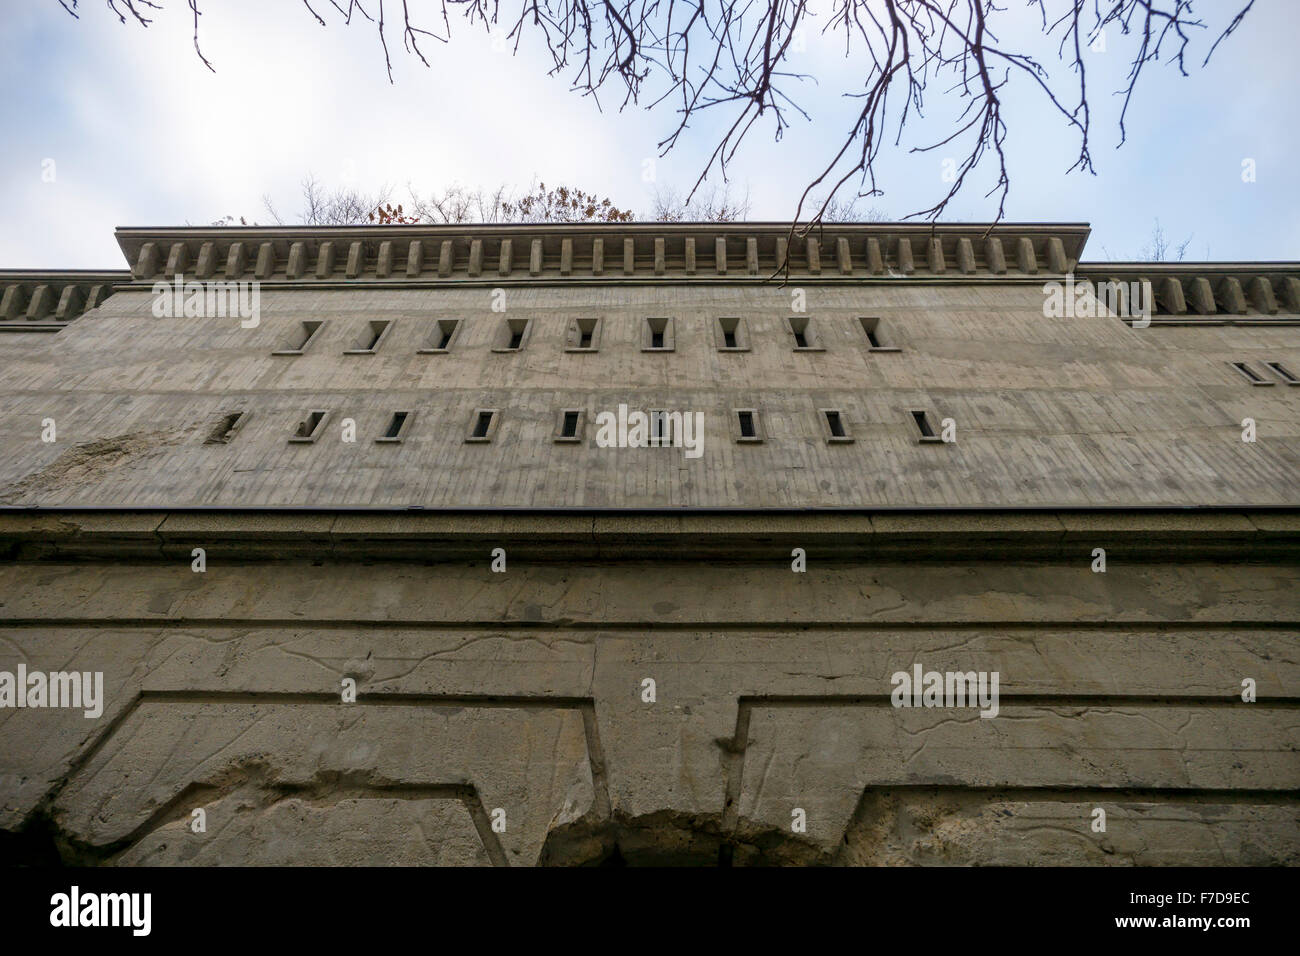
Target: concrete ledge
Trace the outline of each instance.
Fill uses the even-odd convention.
[[[1300,560],[1300,509],[1232,511],[1100,511],[802,512],[496,512],[166,511],[0,511],[0,553],[9,559],[142,557],[172,560],[199,547],[232,560],[295,559],[441,561],[488,560],[492,549],[503,546],[511,557],[535,561],[715,560],[741,562],[788,560],[794,547],[822,560],[962,560],[976,562],[1077,558],[1093,547],[1106,547],[1109,556],[1135,560],[1290,562]]]

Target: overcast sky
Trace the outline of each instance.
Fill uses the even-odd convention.
[[[2,191],[0,268],[122,268],[114,227],[206,224],[229,214],[268,223],[261,197],[268,193],[287,222],[300,212],[299,183],[309,172],[327,186],[422,188],[563,182],[586,188],[642,214],[649,211],[653,184],[645,182],[646,163],[676,122],[671,109],[624,108],[612,87],[601,104],[569,92],[568,77],[548,77],[543,52],[533,46],[513,56],[475,29],[453,20],[452,44],[426,43],[431,69],[402,54],[399,35],[390,35],[395,83],[390,85],[372,24],[345,26],[327,0],[312,3],[331,25],[322,29],[299,1],[225,0],[203,3],[201,42],[215,75],[195,57],[189,11],[183,0],[167,0],[150,28],[119,24],[99,0],[83,0],[77,21],[52,0],[4,0],[5,29],[0,35]],[[1012,190],[1005,217],[1014,221],[1086,221],[1093,225],[1085,259],[1132,259],[1148,243],[1157,217],[1172,240],[1192,239],[1186,258],[1198,260],[1300,260],[1300,70],[1295,57],[1300,1],[1258,0],[1248,20],[1216,53],[1208,68],[1185,78],[1163,63],[1153,65],[1129,113],[1129,142],[1117,150],[1118,85],[1127,66],[1125,39],[1110,35],[1105,52],[1089,53],[1089,76],[1095,77],[1093,158],[1098,175],[1065,174],[1077,154],[1077,139],[1023,82],[1006,93]],[[808,112],[776,143],[769,127],[757,126],[730,168],[733,193],[750,192],[752,220],[788,218],[803,187],[840,145],[855,103],[841,95],[861,82],[861,56],[845,61],[842,43],[808,31],[798,67],[817,76],[797,89],[796,100]],[[879,210],[896,219],[930,205],[943,195],[942,158],[957,151],[916,154],[907,149],[946,135],[946,101],[932,85],[926,125],[882,153]],[[653,167],[658,186],[691,186],[729,116],[698,116],[688,138]],[[958,196],[944,219],[985,222],[997,209],[984,195],[987,176]],[[1007,0],[1029,39],[1037,20]],[[1196,7],[1208,18],[1235,2],[1212,0]],[[1191,63],[1200,66],[1209,42],[1197,36]],[[1255,161],[1256,181],[1242,182],[1244,159]],[[1067,66],[1048,59],[1053,75],[1065,77]]]

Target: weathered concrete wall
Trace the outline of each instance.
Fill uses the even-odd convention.
[[[753,862],[1189,864],[1300,863],[1300,663],[1294,655],[1300,572],[1294,565],[1143,564],[1092,574],[1087,562],[948,566],[932,563],[814,566],[797,575],[780,559],[766,564],[511,564],[503,575],[480,563],[427,564],[241,563],[194,573],[187,563],[12,563],[0,569],[5,659],[36,669],[104,670],[107,702],[98,721],[70,711],[0,710],[0,824],[15,855],[58,844],[67,859],[125,863],[577,863],[619,855],[630,862]],[[894,709],[889,675],[919,662],[925,669],[1000,672],[1000,715],[987,720],[972,709]],[[358,702],[340,702],[342,678],[358,680]],[[192,810],[206,809],[208,832],[190,832]],[[791,833],[793,809],[807,812],[807,833]],[[1257,681],[1258,701],[1241,701],[1242,679]],[[1091,830],[1095,808],[1107,811],[1106,833]],[[492,831],[491,813],[505,810],[505,832]],[[643,701],[644,679],[655,680],[656,701]]]
[[[0,706],[0,861],[518,865],[604,862],[1300,864],[1300,391],[1284,371],[1300,371],[1300,264],[1079,264],[1087,226],[839,224],[794,242],[783,224],[619,225],[119,230],[130,273],[0,273],[0,682],[18,670],[103,672],[104,712]],[[1149,327],[1115,315],[1053,314],[1044,288],[1076,268],[1095,280],[1152,281],[1161,313]],[[594,417],[622,406],[703,414],[704,449],[598,447]],[[892,707],[893,674],[922,669],[999,675],[999,711]],[[258,316],[158,314],[154,281],[258,282]],[[912,411],[955,422],[956,442],[923,441]],[[671,350],[646,351],[649,318],[671,319]],[[562,409],[585,411],[579,442],[555,440]],[[310,409],[331,415],[312,443],[289,440]],[[479,408],[499,411],[489,442],[466,441]],[[762,442],[740,442],[737,408],[757,411]],[[574,350],[573,321],[600,320],[592,350]],[[529,320],[521,350],[501,350],[507,321]],[[378,442],[395,411],[412,413],[399,442]],[[721,318],[744,319],[737,349],[722,348]],[[448,351],[432,349],[439,321],[461,321]],[[325,322],[308,347],[289,355],[305,321]],[[837,409],[852,441],[835,441],[823,409]],[[379,321],[391,323],[373,353],[357,349]],[[212,440],[233,412],[250,413],[236,431]],[[493,548],[509,555],[503,573],[488,565]]]

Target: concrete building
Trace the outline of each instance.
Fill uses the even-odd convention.
[[[805,239],[781,224],[119,229],[129,272],[0,272],[0,860],[131,864],[944,863],[1300,864],[1300,263],[1080,263],[1087,225],[829,225]]]

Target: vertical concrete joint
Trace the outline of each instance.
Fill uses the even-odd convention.
[[[318,279],[326,279],[332,275],[335,265],[336,248],[334,241],[325,241],[320,244],[317,256],[317,266],[316,273]]]
[[[393,266],[393,244],[391,240],[384,240],[380,242],[376,263],[376,276],[380,278],[386,278],[391,274]]]
[[[159,250],[154,242],[145,242],[141,248],[137,260],[135,272],[136,277],[147,279],[152,278],[158,271]]]
[[[1036,274],[1038,270],[1036,255],[1033,248],[1032,240],[1027,237],[1020,237],[1017,242],[1017,259],[1019,271],[1028,274]]]

